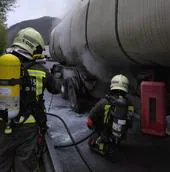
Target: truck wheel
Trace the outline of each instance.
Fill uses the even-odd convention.
[[[68,95],[70,102],[70,103],[72,110],[78,113],[79,113],[80,109],[79,105],[78,98],[74,84],[72,80],[69,80],[68,83]]]

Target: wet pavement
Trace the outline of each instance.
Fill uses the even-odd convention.
[[[87,144],[87,140],[84,142],[78,145],[85,159],[91,168],[93,172],[105,172],[103,171],[112,172],[161,172],[170,172],[170,138],[168,137],[162,138],[145,135],[140,133],[140,122],[136,118],[134,127],[129,131],[128,137],[125,142],[121,146],[118,159],[116,162],[112,162],[97,154],[91,151],[90,150]],[[51,98],[51,94],[45,91],[46,106],[48,111],[61,117],[62,117],[68,126],[75,140],[77,141],[83,138],[92,132],[87,128],[85,123],[89,112],[82,114],[77,114],[71,110],[69,106],[69,102],[65,100],[59,95],[54,95],[51,105],[50,104]],[[62,167],[64,172],[90,172],[86,166],[73,146],[68,148],[59,148],[54,151],[58,156]],[[51,138],[56,145],[59,145],[71,143],[70,138],[63,124],[57,118],[48,116],[48,123],[49,129],[48,133]]]

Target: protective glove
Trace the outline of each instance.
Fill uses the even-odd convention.
[[[55,63],[50,70],[53,75],[55,73],[55,69],[56,65]]]
[[[88,118],[87,122],[86,123],[87,127],[92,130],[93,128],[94,130],[94,124],[91,118]]]
[[[50,69],[52,74],[55,74],[57,72],[61,72],[62,68],[63,67],[59,64],[54,64],[51,69]]]

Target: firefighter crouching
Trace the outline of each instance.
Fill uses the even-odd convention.
[[[101,99],[91,110],[87,121],[87,125],[89,129],[91,129],[96,130],[96,134],[89,138],[89,142],[88,142],[91,149],[97,152],[110,158],[114,157],[114,152],[117,147],[121,141],[121,140],[125,139],[127,132],[128,128],[132,128],[132,119],[134,110],[133,106],[131,106],[129,101],[127,97],[128,89],[129,82],[126,76],[120,74],[113,77],[111,81],[110,90],[110,94]]]
[[[38,166],[37,149],[38,151],[38,143],[42,142],[43,137],[47,130],[44,100],[43,97],[45,88],[52,93],[56,93],[58,92],[55,81],[52,74],[49,71],[44,65],[41,60],[43,57],[42,53],[44,48],[44,41],[42,37],[39,32],[32,28],[25,28],[18,32],[15,37],[12,45],[12,49],[8,52],[0,57],[0,171],[5,172],[11,172],[11,170],[17,172],[32,172],[36,170]]]

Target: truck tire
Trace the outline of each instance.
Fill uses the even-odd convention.
[[[70,105],[72,110],[75,112],[79,113],[80,111],[80,105],[78,99],[78,97],[75,86],[72,80],[70,80],[72,79],[68,80],[68,88],[67,86],[68,90],[68,97],[70,101]]]

